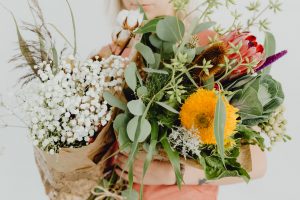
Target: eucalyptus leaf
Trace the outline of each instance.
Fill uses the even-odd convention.
[[[275,54],[276,50],[276,43],[275,36],[270,32],[266,32],[265,35],[265,40],[264,45],[266,57],[268,57],[274,54]]]
[[[143,169],[143,178],[140,190],[140,195],[141,197],[143,193],[143,189],[144,183],[143,185],[144,178],[152,160],[156,149],[158,135],[159,129],[158,123],[153,121],[151,123],[152,130],[151,131],[151,139],[150,144],[148,150],[148,154],[147,152],[146,158],[144,162]]]
[[[185,31],[185,28],[183,23],[181,20],[174,16],[168,16],[164,19],[159,21],[156,28],[156,31],[159,38],[165,41],[170,42],[176,43],[182,39]]]
[[[155,47],[159,49],[162,47],[163,41],[162,40],[158,38],[157,34],[152,34],[151,36],[150,34],[149,40],[151,44]]]
[[[155,63],[149,66],[154,69],[158,69],[160,65],[161,61],[161,55],[157,53],[154,53],[155,61]]]
[[[151,48],[141,43],[139,43],[135,45],[136,50],[141,53],[141,54],[146,61],[148,65],[149,64],[151,65],[155,64],[155,59],[154,54],[151,49]]]
[[[211,76],[208,80],[204,81],[204,85],[206,89],[211,90],[213,90],[215,85],[214,78],[214,76]]]
[[[127,189],[121,192],[122,193],[122,197],[126,198],[124,199],[133,200],[138,200],[139,198],[138,192],[137,192],[134,190]]]
[[[160,70],[149,68],[143,68],[144,71],[148,73],[152,73],[163,74],[168,75],[169,73],[168,72],[164,70]]]
[[[128,66],[125,71],[125,80],[127,84],[132,91],[135,91],[137,86],[137,78],[136,74],[137,70],[136,64],[133,62],[131,62]]]
[[[155,18],[153,19],[148,22],[143,26],[139,28],[139,29],[134,32],[137,34],[139,34],[152,33],[156,31],[156,29],[157,23],[163,18]]]
[[[127,103],[127,106],[130,112],[131,113],[136,116],[142,116],[146,108],[142,100],[140,99],[136,100],[133,100]]]
[[[275,38],[273,34],[269,32],[266,32],[265,35],[265,39],[264,46],[266,57],[268,57],[274,55],[276,51],[276,42]],[[270,66],[266,68],[261,72],[264,74],[269,74],[271,70],[271,66]]]
[[[129,121],[127,128],[127,133],[130,140],[134,142],[136,134],[137,136],[138,134],[137,142],[139,142],[140,143],[145,141],[150,134],[151,132],[151,125],[149,121],[138,116],[135,117]],[[140,126],[140,130],[139,128]]]
[[[163,42],[162,45],[162,50],[164,54],[169,54],[173,52],[175,52],[173,48],[174,47],[175,49],[174,44],[175,43],[169,42]]]
[[[226,109],[225,104],[222,98],[222,96],[223,95],[219,94],[217,102],[215,111],[214,126],[214,133],[216,140],[218,148],[219,153],[223,163],[225,163],[224,146],[224,135],[226,119]]]
[[[179,112],[175,109],[169,105],[163,102],[156,102],[157,104],[171,112],[177,114],[179,114]]]
[[[192,63],[196,55],[196,49],[194,48],[192,49],[186,49],[185,52],[187,55],[187,63]]]
[[[148,95],[148,92],[147,87],[143,86],[139,87],[137,90],[137,94],[139,98],[141,98]]]
[[[118,143],[120,147],[123,147],[127,145],[131,142],[127,134],[126,127],[127,129],[127,125],[130,120],[130,118],[127,114],[123,113],[120,113],[115,119],[113,123],[113,127],[114,129],[117,133],[117,137]],[[124,150],[124,151],[129,152],[129,147],[126,147]]]
[[[108,104],[112,106],[120,109],[124,111],[128,108],[127,107],[125,103],[124,103],[119,99],[109,92],[105,91],[103,94],[103,98],[108,102]]]
[[[179,153],[174,151],[173,151],[167,138],[165,137],[163,137],[161,141],[161,143],[165,151],[166,152],[171,163],[175,172],[176,180],[178,187],[181,188],[181,184],[183,179],[180,168],[180,162]]]

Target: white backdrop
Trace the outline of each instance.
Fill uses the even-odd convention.
[[[285,49],[289,49],[289,54],[285,58],[274,65],[272,73],[275,78],[283,83],[286,95],[286,103],[287,111],[286,116],[289,122],[288,131],[293,136],[293,141],[286,144],[278,144],[271,153],[268,154],[268,172],[264,178],[245,184],[226,186],[221,187],[219,198],[221,200],[263,200],[267,199],[274,200],[296,200],[300,199],[299,177],[300,163],[299,159],[300,141],[300,128],[298,128],[299,118],[298,114],[300,110],[300,92],[298,87],[298,83],[300,70],[298,64],[300,41],[300,14],[298,9],[300,6],[300,1],[290,0],[284,0],[284,12],[272,18],[272,31],[276,35],[278,42],[278,50]],[[0,199],[7,200],[16,200],[20,199],[33,200],[46,200],[43,189],[34,161],[31,144],[27,138],[25,129],[11,128],[6,129],[0,129]],[[109,41],[110,37],[109,21],[105,17],[105,8],[102,3],[109,0],[70,0],[76,16],[78,32],[78,40],[81,57],[85,58],[92,50],[100,47]],[[16,41],[16,35],[12,20],[9,14],[0,7],[0,94],[9,94],[17,88],[16,83],[22,72],[18,70],[14,70],[14,66],[7,63],[17,46]],[[58,0],[40,0],[46,17],[48,22],[56,24],[68,37],[72,38],[71,25],[69,14],[64,1]],[[19,20],[31,20],[26,0],[0,0],[3,3],[13,11]]]

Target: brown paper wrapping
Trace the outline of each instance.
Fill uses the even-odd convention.
[[[62,149],[57,155],[50,155],[37,148],[34,148],[35,158],[41,177],[43,183],[45,187],[46,194],[49,196],[50,200],[84,200],[89,198],[91,189],[96,186],[103,174],[109,159],[106,159],[112,154],[115,138],[111,128],[112,119],[101,131],[94,142],[87,146],[79,148],[68,148]]]

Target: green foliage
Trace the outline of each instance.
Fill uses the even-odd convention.
[[[225,162],[224,159],[224,134],[226,118],[226,109],[225,104],[222,98],[222,96],[223,95],[219,94],[215,111],[214,124],[214,133],[216,140],[219,154],[221,158],[223,163]]]
[[[264,46],[266,57],[268,57],[274,55],[276,51],[276,42],[275,38],[273,34],[269,32],[266,32],[265,35],[265,39]],[[270,73],[271,67],[269,67],[265,69],[264,68],[263,73],[268,74]]]
[[[141,54],[146,61],[147,64],[151,65],[155,64],[155,57],[150,47],[147,46],[141,43],[139,43],[135,45],[136,50],[141,53]]]
[[[176,17],[172,16],[168,16],[161,20],[159,21],[157,25],[156,30],[157,35],[161,40],[174,43],[180,41],[183,37],[185,30],[185,29],[184,25],[182,21]]]
[[[130,120],[130,116],[126,113],[120,113],[115,119],[113,123],[113,127],[114,129],[117,133],[118,137],[117,136],[119,146],[125,148],[124,150],[127,152],[129,152],[129,148],[128,148],[131,141],[130,140],[127,133],[127,124],[128,124]]]
[[[129,139],[133,142],[134,142],[136,137],[137,137],[137,142],[142,143],[140,142],[144,142],[147,139],[151,132],[151,125],[148,120],[138,116],[133,117],[128,123],[127,128],[127,132]]]
[[[264,139],[261,135],[261,134],[251,129],[246,126],[242,125],[239,125],[237,128],[237,132],[234,136],[235,139],[240,139],[243,145],[249,144],[253,145],[257,145],[264,151],[266,147],[265,148]]]
[[[136,64],[133,62],[131,62],[127,67],[125,71],[125,80],[130,89],[135,92],[137,85],[137,78],[136,74],[137,70]]]
[[[213,151],[201,151],[201,156],[199,161],[203,167],[204,169],[205,175],[208,180],[217,180],[226,177],[240,177],[244,179],[247,183],[249,181],[250,177],[246,170],[242,168],[242,167],[237,161],[237,157],[239,156],[239,152],[238,149],[234,149],[230,152],[226,152],[230,155],[224,158],[224,165],[222,159],[219,154],[218,154]]]
[[[125,103],[124,103],[119,99],[113,95],[109,92],[108,93],[107,91],[103,93],[103,97],[108,103],[108,104],[112,106],[120,109],[124,111],[128,108],[127,107]]]
[[[147,152],[146,158],[144,162],[143,171],[143,181],[149,167],[156,149],[156,146],[158,142],[158,137],[159,127],[157,122],[153,121],[151,121],[151,126],[152,128],[151,133],[151,137],[150,144],[148,150],[148,154]],[[142,200],[143,187],[143,183],[141,184],[140,193],[141,198]]]
[[[178,187],[181,188],[181,184],[183,180],[183,179],[180,168],[180,164],[179,153],[172,150],[171,146],[170,146],[169,142],[165,136],[163,139],[162,137],[161,143],[165,151],[166,152],[171,163],[175,172],[176,180]]]
[[[133,100],[127,103],[127,106],[130,112],[131,113],[136,116],[142,116],[146,108],[142,100],[140,99],[136,100]]]
[[[134,190],[127,189],[127,190],[122,191],[121,195],[126,199],[131,200],[138,200],[139,198],[139,197],[138,193]]]
[[[251,77],[246,77],[239,80],[229,87],[227,89],[235,92],[231,99],[231,104],[239,109],[239,113],[242,120],[242,124],[252,126],[264,121],[282,104],[284,100],[284,96],[282,88],[280,83],[275,80],[269,75],[261,75],[263,76]],[[247,83],[250,78],[251,81]]]
[[[171,112],[176,113],[174,114],[179,114],[179,112],[169,105],[163,102],[156,102],[157,104]]]
[[[152,97],[158,93],[161,89],[162,88],[168,83],[169,76],[168,75],[160,74],[154,74],[155,73],[151,74],[147,79],[145,85],[147,88],[148,92],[148,96],[151,97]],[[162,93],[158,95],[157,96],[156,101],[160,101],[164,94]]]
[[[157,18],[155,18],[149,21],[143,26],[136,30],[134,33],[139,34],[152,33],[156,31],[156,27],[158,22],[163,18],[159,17]]]

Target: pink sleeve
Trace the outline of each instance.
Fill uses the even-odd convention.
[[[176,185],[168,186],[151,186],[145,185],[144,188],[143,194],[143,199],[146,200],[194,200],[192,199],[201,200],[217,200],[218,192],[218,186],[209,185],[197,186],[182,186],[181,190],[180,191]],[[139,192],[140,185],[136,184],[135,183],[134,188],[134,189]]]

